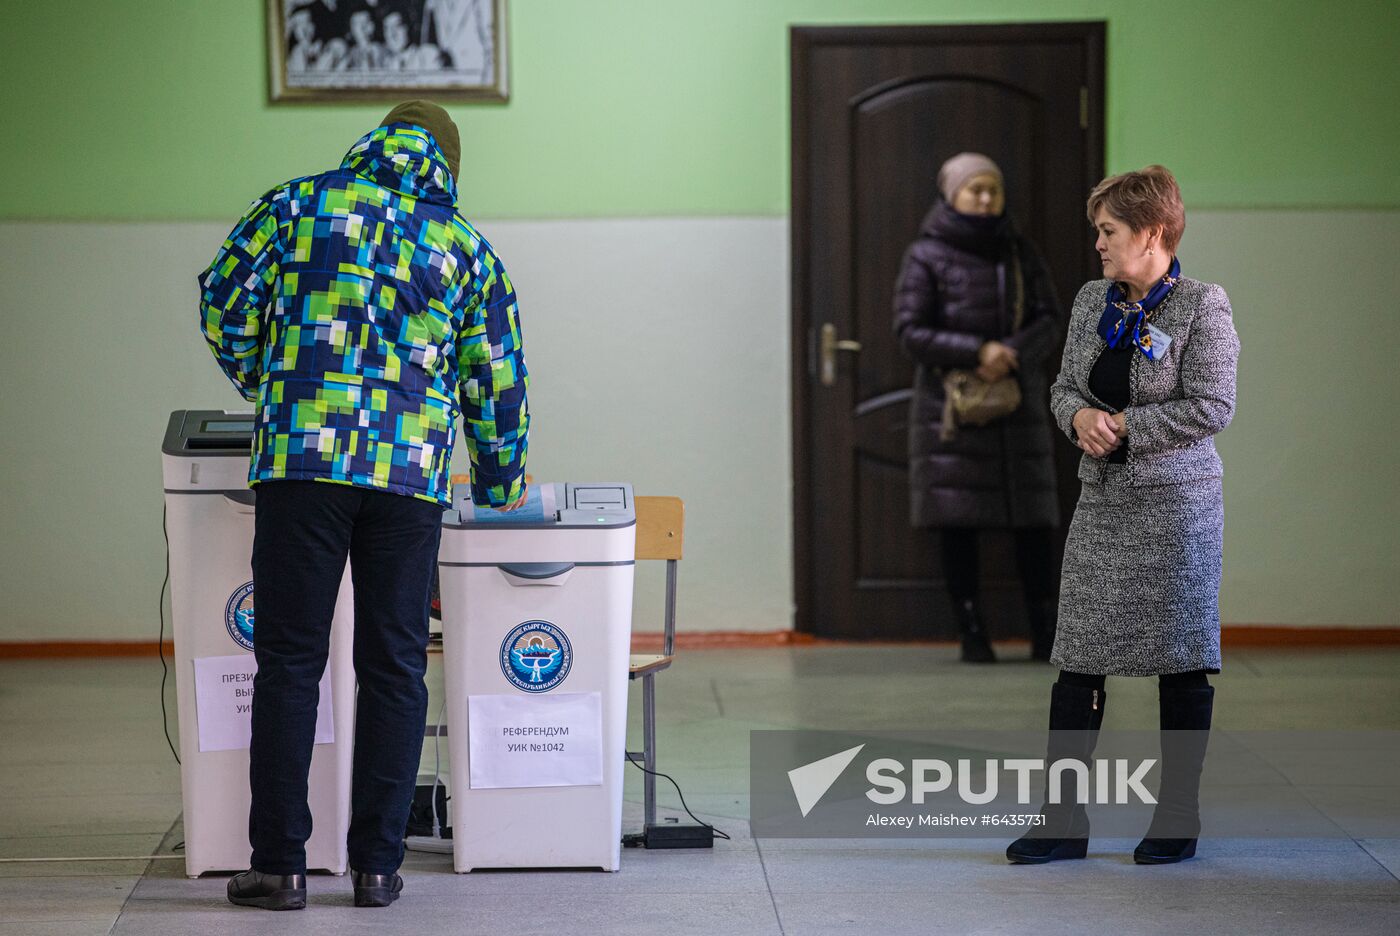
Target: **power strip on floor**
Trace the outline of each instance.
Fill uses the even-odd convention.
[[[623,844],[628,847],[643,847],[649,849],[677,849],[714,848],[714,828],[706,825],[665,823],[648,826],[643,832],[623,836]]]

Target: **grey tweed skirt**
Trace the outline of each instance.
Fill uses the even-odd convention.
[[[1057,633],[1050,662],[1061,669],[1088,674],[1147,676],[1201,670],[1218,672],[1221,666],[1219,603],[1224,513],[1221,478],[1217,477],[1176,484],[1142,487],[1084,482],[1067,538],[1063,567]]]

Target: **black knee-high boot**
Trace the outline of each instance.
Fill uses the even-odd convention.
[[[1200,828],[1199,805],[1199,785],[1211,727],[1214,687],[1206,686],[1189,688],[1160,688],[1159,699],[1162,757],[1161,780],[1154,816],[1146,836],[1134,851],[1134,861],[1139,864],[1162,864],[1179,862],[1194,857]]]
[[[1089,767],[1103,718],[1106,697],[1103,690],[1057,682],[1052,687],[1050,730],[1046,761],[1046,801],[1041,810],[1044,820],[1007,848],[1007,858],[1014,863],[1038,864],[1062,859],[1086,857],[1089,823],[1084,805],[1076,802],[1076,780],[1073,771],[1064,771],[1057,777],[1058,802],[1050,802],[1050,767],[1059,760],[1077,761]]]

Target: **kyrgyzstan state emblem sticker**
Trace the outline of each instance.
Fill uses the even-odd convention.
[[[549,622],[538,620],[532,620],[517,625],[506,636],[501,645],[500,661],[502,670],[507,680],[516,687],[526,692],[544,692],[555,688],[568,676],[572,663],[572,649],[569,639],[561,628]]]
[[[226,628],[231,638],[242,648],[251,652],[254,648],[254,619],[253,582],[248,582],[235,590],[226,604],[225,619]]]

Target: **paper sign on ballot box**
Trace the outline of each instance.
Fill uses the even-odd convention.
[[[250,745],[254,677],[257,671],[256,658],[251,654],[200,658],[194,659],[199,748],[201,752],[247,749]],[[320,681],[314,744],[328,744],[335,742],[330,671],[328,666]]]
[[[602,785],[602,717],[601,692],[553,693],[536,697],[517,695],[469,695],[469,714],[470,787],[478,789]]]

